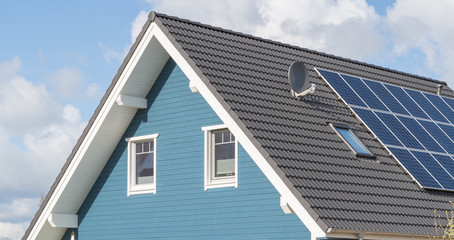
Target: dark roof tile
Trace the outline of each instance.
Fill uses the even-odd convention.
[[[434,92],[437,85],[446,83],[414,75],[404,73],[281,43],[255,37],[164,15],[157,14],[159,20],[203,74],[210,89],[231,115],[295,195],[323,229],[332,228],[342,230],[422,234],[433,233],[433,209],[447,210],[450,206],[448,202],[454,197],[454,193],[420,189],[381,145],[332,91],[317,75],[311,67],[317,67],[429,92]],[[305,62],[310,68],[309,80],[317,85],[315,93],[304,97],[298,100],[290,96],[287,75],[288,66],[296,60]],[[371,151],[376,155],[376,159],[357,158],[329,126],[330,122],[348,124]],[[454,97],[453,91],[446,86],[441,91],[447,96]]]

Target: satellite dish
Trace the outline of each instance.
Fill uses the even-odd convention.
[[[288,73],[289,82],[291,86],[291,92],[292,96],[298,98],[307,94],[312,93],[315,91],[315,84],[310,84],[309,79],[309,73],[307,68],[303,62],[295,61],[290,65]]]

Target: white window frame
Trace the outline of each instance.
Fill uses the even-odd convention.
[[[238,188],[238,141],[235,136],[235,160],[234,158],[235,170],[234,168],[235,174],[230,177],[222,177],[218,178],[214,177],[214,168],[213,145],[212,132],[229,128],[223,124],[222,125],[218,125],[203,127],[201,128],[204,132],[204,190],[215,188],[232,187]]]
[[[376,158],[370,150],[360,139],[355,133],[349,126],[345,124],[335,123],[329,123],[330,126],[334,129],[336,133],[357,157],[362,157],[375,159]],[[339,131],[339,129],[343,129],[348,130],[353,137],[353,139],[368,153],[362,153],[358,152],[353,148],[352,143],[345,138]]]
[[[127,173],[127,196],[138,194],[152,193],[156,195],[156,164],[157,160],[156,155],[157,150],[156,146],[157,138],[160,134],[152,134],[150,135],[138,136],[125,139],[128,143],[128,161],[127,168],[128,166]],[[152,139],[154,147],[154,153],[153,151],[154,156],[153,177],[153,183],[145,184],[135,184],[136,172],[136,151],[135,144],[143,142],[151,141]]]

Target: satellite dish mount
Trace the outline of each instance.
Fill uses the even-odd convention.
[[[291,90],[290,92],[292,96],[299,99],[301,96],[305,96],[305,95],[314,93],[316,85],[309,82],[309,73],[307,68],[303,62],[296,61],[291,64],[289,68],[288,73],[289,82],[291,86]]]

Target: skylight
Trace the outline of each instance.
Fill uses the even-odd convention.
[[[358,138],[347,125],[339,124],[332,124],[333,127],[344,141],[348,144],[351,149],[355,152],[357,156],[366,157],[373,157],[373,155]]]

